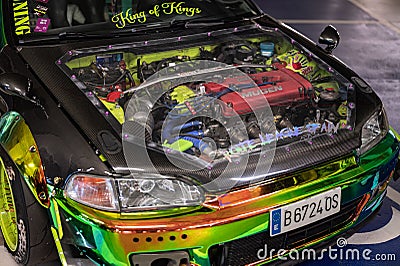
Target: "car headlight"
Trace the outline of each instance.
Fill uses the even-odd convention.
[[[184,181],[172,178],[168,178],[161,176],[154,176],[156,177],[128,179],[117,179],[121,209],[132,210],[161,209],[175,207],[181,207],[198,206],[204,202],[204,194],[198,186],[184,182]]]
[[[364,125],[362,129],[361,138],[362,143],[359,152],[360,155],[366,152],[377,144],[381,140],[385,137],[388,131],[388,123],[386,114],[383,108],[382,110],[372,115]]]
[[[202,204],[205,198],[202,190],[197,186],[175,178],[158,175],[149,175],[145,178],[141,177],[123,178],[120,179],[108,177],[102,177],[87,175],[74,175],[68,181],[65,187],[64,196],[85,205],[102,210],[117,211],[138,211],[173,208],[183,207],[198,206]]]

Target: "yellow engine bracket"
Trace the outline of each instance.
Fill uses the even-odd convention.
[[[170,95],[172,100],[175,100],[180,104],[184,103],[187,99],[191,98],[196,96],[196,95],[189,87],[182,85],[177,87],[176,87]]]

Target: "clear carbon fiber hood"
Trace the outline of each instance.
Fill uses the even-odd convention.
[[[314,139],[320,136],[327,136],[332,139],[341,132],[353,131],[355,118],[355,96],[353,84],[344,78],[327,64],[276,29],[265,28],[255,24],[248,26],[148,41],[70,51],[56,62],[106,118],[113,115],[123,126],[123,139],[138,142],[144,147],[158,150],[169,156],[183,156],[188,160],[199,160],[204,165],[219,161],[233,162],[237,159],[255,153],[273,157],[276,147],[295,148],[295,143],[307,143],[312,146]]]

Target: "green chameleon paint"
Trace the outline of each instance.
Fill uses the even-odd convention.
[[[225,195],[219,197],[219,207],[213,208],[208,206],[209,211],[202,211],[195,209],[191,212],[166,216],[164,210],[156,210],[153,215],[158,214],[158,219],[138,219],[138,214],[128,214],[113,213],[95,210],[64,198],[62,193],[56,193],[55,199],[59,206],[60,212],[67,220],[67,225],[71,231],[77,245],[81,247],[82,251],[100,262],[110,262],[114,265],[128,265],[130,256],[136,254],[151,253],[184,250],[188,251],[193,263],[203,266],[210,266],[208,252],[210,247],[269,230],[269,214],[271,209],[277,208],[323,192],[338,187],[342,188],[342,204],[361,198],[368,200],[359,211],[355,217],[347,221],[341,229],[297,247],[300,250],[331,238],[353,227],[366,218],[379,203],[392,174],[399,148],[394,133],[390,133],[376,146],[359,158],[353,155],[285,177],[277,178],[270,184],[266,183],[252,189],[261,191],[258,196],[247,200],[239,195],[236,203],[234,198],[224,202]],[[283,180],[290,185],[278,191],[273,190],[274,184]],[[374,189],[380,189],[374,198],[370,198]],[[259,261],[257,265],[263,265],[268,261]],[[240,215],[249,215],[241,219]],[[381,171],[377,179],[377,171]],[[243,193],[251,191],[244,189]]]
[[[8,153],[13,161],[16,162],[16,165],[19,171],[24,178],[28,186],[39,203],[43,206],[47,208],[50,206],[47,187],[42,164],[41,160],[35,140],[28,126],[23,118],[18,112],[11,111],[4,114],[0,119],[0,142],[3,147]],[[42,198],[38,196],[42,194]]]

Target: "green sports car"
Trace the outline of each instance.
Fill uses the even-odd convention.
[[[5,0],[1,2],[0,109],[0,224],[6,248],[19,264],[30,265],[45,263],[66,265],[75,259],[89,260],[97,265],[168,266],[196,266],[260,265],[298,260],[292,256],[294,250],[327,247],[340,236],[350,234],[376,213],[384,198],[389,181],[397,176],[400,136],[389,127],[382,102],[367,83],[332,54],[339,42],[339,35],[333,26],[327,26],[321,34],[317,45],[296,31],[265,14],[250,0],[201,0],[181,1],[141,0]]]

